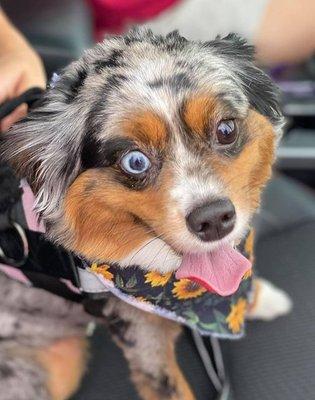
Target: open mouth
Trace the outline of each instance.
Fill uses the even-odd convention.
[[[229,296],[236,292],[244,275],[251,267],[251,262],[230,245],[228,244],[223,244],[215,250],[203,253],[191,253],[183,254],[181,263],[176,273],[176,278],[181,279],[185,278],[197,282],[203,286],[208,290],[216,293],[222,296]]]
[[[175,275],[177,279],[188,279],[197,282],[208,290],[222,296],[229,296],[236,292],[244,276],[251,268],[251,262],[229,243],[224,242],[214,249],[204,252],[185,252],[179,251],[163,237],[163,240],[181,260]],[[141,219],[141,223],[152,232],[154,230],[146,224]]]

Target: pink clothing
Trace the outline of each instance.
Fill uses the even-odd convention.
[[[88,0],[92,7],[94,15],[96,32],[99,40],[104,33],[122,33],[127,26],[132,24],[141,23],[152,18],[173,5],[180,0]]]
[[[10,278],[14,280],[16,280],[26,285],[31,285],[31,283],[27,277],[17,268],[8,265],[2,264],[0,262],[0,271],[2,272]]]
[[[22,201],[28,228],[31,230],[36,232],[36,231],[44,233],[46,231],[42,222],[38,220],[38,216],[36,214],[33,210],[33,208],[35,200],[34,195],[30,187],[24,179],[21,183],[21,185],[23,189]]]

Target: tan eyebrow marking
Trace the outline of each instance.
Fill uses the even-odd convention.
[[[206,133],[206,128],[209,120],[211,116],[219,105],[215,100],[215,99],[204,96],[195,97],[187,101],[184,110],[183,116],[185,122],[191,131],[203,137]]]
[[[125,134],[127,136],[140,141],[147,145],[163,148],[165,147],[167,140],[167,129],[166,124],[159,116],[154,113],[150,111],[145,111],[141,113],[137,113],[126,121],[123,126]]]

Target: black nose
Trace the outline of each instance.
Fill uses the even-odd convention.
[[[222,238],[232,231],[235,224],[235,207],[229,199],[220,199],[194,209],[186,218],[187,225],[191,232],[203,241],[214,241]]]

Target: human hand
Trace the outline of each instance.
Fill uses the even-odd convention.
[[[32,48],[14,27],[10,33],[10,29],[6,29],[6,42],[0,39],[0,104],[6,101],[18,96],[31,87],[38,87],[45,88],[46,80],[44,69],[40,58]],[[27,105],[23,104],[18,107],[9,115],[0,121],[0,131],[4,131],[8,130],[10,126],[25,115],[27,111]],[[1,15],[0,17],[0,33],[1,31]]]

